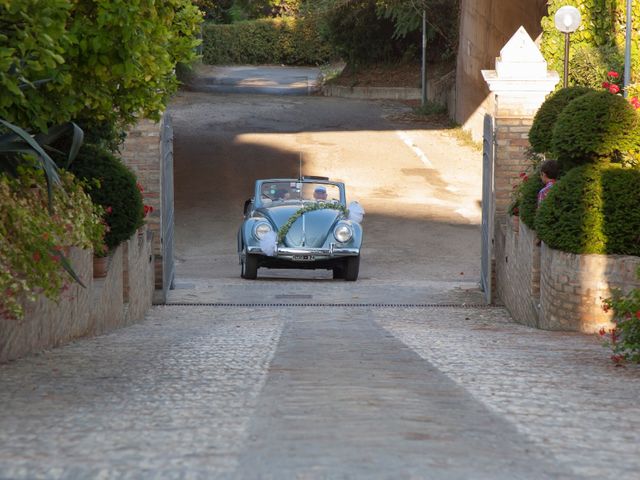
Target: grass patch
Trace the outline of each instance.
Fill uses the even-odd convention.
[[[460,145],[472,148],[477,151],[483,151],[483,142],[474,141],[471,134],[468,130],[464,130],[462,126],[455,124],[447,133],[451,136],[457,140]]]
[[[431,101],[427,101],[424,105],[421,105],[417,107],[414,107],[414,112],[416,115],[427,116],[438,115],[442,115],[447,113],[447,106],[439,104]]]

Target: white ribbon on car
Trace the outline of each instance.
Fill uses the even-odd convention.
[[[275,256],[277,249],[277,235],[275,231],[270,231],[259,241],[259,245],[264,254],[268,256]]]
[[[362,220],[365,212],[363,207],[356,201],[352,201],[348,207],[348,213],[349,211],[348,219],[357,223],[360,223]]]

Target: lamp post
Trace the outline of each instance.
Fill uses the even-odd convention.
[[[626,25],[625,48],[625,59],[624,76],[623,87],[624,97],[628,97],[627,88],[630,83],[631,69],[631,57],[632,23],[632,0],[627,0],[626,3],[627,8],[626,15]]]
[[[581,16],[577,8],[570,6],[562,6],[556,13],[554,17],[554,22],[557,29],[565,34],[564,72],[564,81],[563,86],[568,87],[568,72],[569,50],[569,36],[579,27],[581,20]]]

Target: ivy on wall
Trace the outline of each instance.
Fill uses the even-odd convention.
[[[606,78],[606,73],[611,70],[622,72],[624,65],[626,21],[626,0],[566,0],[548,0],[548,16],[542,19],[543,34],[541,46],[541,50],[551,69],[563,72],[565,36],[554,27],[554,16],[560,7],[570,4],[579,9],[582,19],[581,24],[577,31],[571,34],[570,41],[569,70],[569,84],[599,87]],[[633,83],[640,79],[640,33],[640,2],[634,1],[632,5],[633,30],[631,55],[632,59],[631,79]]]

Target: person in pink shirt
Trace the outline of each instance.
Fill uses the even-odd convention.
[[[543,188],[538,191],[537,201],[538,207],[546,197],[553,186],[556,183],[559,171],[558,163],[554,160],[546,160],[541,164],[540,169],[540,175],[541,179],[544,184]]]

